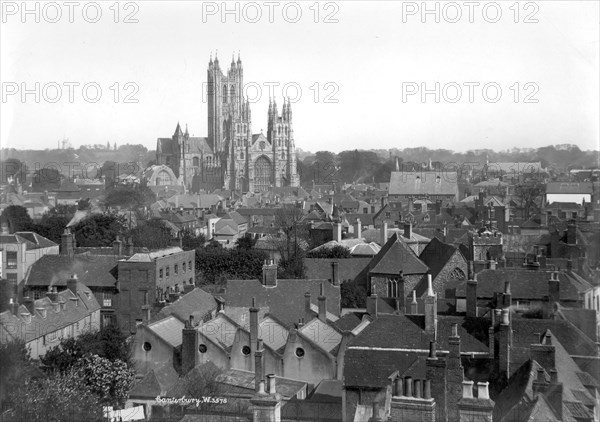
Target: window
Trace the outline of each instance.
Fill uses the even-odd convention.
[[[388,297],[390,297],[394,298],[398,297],[398,280],[394,279],[388,279],[387,282]]]
[[[168,265],[165,269],[165,274],[166,278],[168,278],[170,274],[170,268]]]
[[[191,272],[192,269],[192,262],[191,260],[188,262],[188,266]]]
[[[34,300],[41,299],[42,297],[42,292],[38,290],[34,290],[33,293],[33,298]]]
[[[449,275],[450,279],[465,280],[466,277],[465,276],[464,272],[459,268],[454,268]]]
[[[246,356],[250,355],[251,351],[250,347],[246,345],[242,347],[242,351],[241,351],[244,356]]]
[[[163,277],[163,269],[161,269],[163,268],[159,269],[159,278],[162,279]]]
[[[6,254],[6,268],[9,269],[13,269],[17,268],[17,261],[18,263],[17,256],[17,252],[15,251],[7,251]]]
[[[199,165],[199,158],[197,157],[193,157],[192,162],[193,160],[193,165],[194,167],[198,167]]]
[[[295,349],[295,354],[298,358],[302,358],[305,354],[305,352],[303,348],[299,347]]]
[[[171,182],[171,178],[168,172],[164,170],[162,170],[157,174],[156,181],[156,185],[168,185],[172,184]]]
[[[174,274],[177,275],[178,273],[178,264],[174,264]]]
[[[153,348],[152,347],[150,343],[148,342],[144,342],[142,347],[144,351],[148,352],[149,351]]]
[[[106,307],[111,307],[112,305],[112,293],[110,292],[103,292],[103,306]]]
[[[53,342],[57,340],[58,338],[58,331],[54,331],[54,332],[49,333],[46,337],[47,342]]]
[[[183,273],[187,272],[186,271],[186,264],[187,263],[183,262],[182,267]]]
[[[198,348],[199,352],[202,353],[206,353],[207,351],[207,346],[204,344],[200,344]]]

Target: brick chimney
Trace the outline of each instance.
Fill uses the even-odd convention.
[[[413,290],[412,293],[411,310],[411,314],[413,315],[418,314],[418,304],[416,296],[416,290]]]
[[[381,409],[380,403],[377,399],[372,402],[372,416],[373,417],[369,418],[368,422],[383,422],[383,420],[380,416],[380,407]]]
[[[435,411],[435,421],[447,421],[447,378],[446,359],[437,357],[435,341],[430,341],[429,355],[426,361],[426,380],[435,380],[435,382],[431,383],[431,395],[436,404]]]
[[[367,312],[371,317],[376,318],[377,318],[378,314],[378,299],[377,294],[373,293],[371,295],[367,297]]]
[[[49,286],[46,295],[51,302],[53,303],[57,303],[58,297],[58,295],[57,288],[53,286]]]
[[[134,254],[134,246],[132,236],[128,237],[126,247],[127,245],[127,255],[129,256],[133,256]]]
[[[388,225],[387,221],[384,221],[381,229],[380,234],[381,238],[380,241],[381,246],[385,245],[388,239]]]
[[[548,294],[550,307],[549,311],[553,313],[555,305],[560,302],[560,273],[556,271],[550,272],[550,278],[548,281]]]
[[[275,264],[274,260],[266,260],[262,267],[263,271],[262,284],[266,286],[277,286],[277,264]]]
[[[71,232],[69,228],[66,228],[61,236],[61,240],[60,255],[66,255],[72,258],[74,255],[74,236]]]
[[[478,284],[476,279],[471,270],[468,272],[472,274],[467,281],[466,288],[466,313],[467,317],[477,317],[477,286]],[[469,266],[472,271],[473,262],[469,260]]]
[[[181,352],[182,362],[182,376],[188,373],[193,369],[194,369],[199,362],[198,354],[199,338],[198,332],[194,324],[194,317],[190,316],[188,322],[187,320],[182,331],[182,348]]]
[[[492,422],[493,411],[495,404],[489,397],[489,382],[483,382],[477,383],[477,397],[474,397],[473,392],[473,381],[465,380],[463,383],[463,387],[462,398],[458,401],[459,415],[459,419],[456,421],[465,422],[471,422],[475,421],[482,422]]]
[[[252,407],[251,411],[253,415],[253,420],[263,422],[281,422],[281,417],[282,397],[276,390],[275,374],[270,374],[267,376],[268,388],[269,391],[266,391],[264,379],[259,381],[258,382],[259,387],[252,398],[250,398],[251,407]]]
[[[554,228],[550,230],[551,239],[550,248],[550,255],[548,255],[552,258],[559,258],[560,247],[559,238],[559,234],[558,229]]]
[[[337,242],[341,242],[342,238],[342,224],[337,222],[332,224],[333,230],[333,234],[332,232],[333,238],[333,240]]]
[[[406,239],[411,239],[412,235],[412,223],[410,222],[405,222],[404,225],[404,234],[403,234]]]
[[[77,288],[78,278],[77,274],[71,274],[67,280],[67,288],[70,290],[77,296]]]
[[[23,304],[27,309],[29,313],[33,316],[34,314],[34,301],[33,297],[29,296],[25,296],[23,299]]]
[[[556,368],[556,361],[555,354],[556,356],[555,346],[552,345],[552,333],[548,330],[541,339],[540,344],[534,344],[530,345],[530,355],[531,359],[537,362],[548,372]]]
[[[462,396],[462,386],[464,370],[461,363],[460,346],[461,341],[458,332],[458,324],[454,323],[452,326],[451,334],[448,339],[449,354],[447,358],[447,402],[448,420],[454,421],[459,420],[459,411],[457,405]]]
[[[360,218],[357,218],[356,221],[355,237],[358,239],[362,238],[362,224]]]
[[[474,266],[474,262],[471,260],[469,260],[468,263],[468,270],[467,274],[468,280],[473,280],[475,279]]]
[[[119,257],[123,255],[123,243],[120,239],[120,235],[117,235],[115,240],[113,243],[113,255],[118,258]]]
[[[312,320],[311,299],[311,293],[309,292],[305,292],[304,297],[304,301],[305,305],[304,307],[305,319],[307,322],[311,320]]]
[[[510,351],[512,344],[512,330],[511,319],[509,313],[509,309],[502,309],[501,318],[497,334],[499,347],[498,350],[498,357],[500,374],[505,373],[508,380],[511,374],[510,361]]]
[[[332,283],[335,287],[340,285],[339,272],[339,266],[338,262],[334,261],[331,262],[332,272]]]
[[[256,306],[256,301],[255,297],[252,297],[252,305],[249,309],[250,337],[250,346],[251,354],[254,355],[256,348],[258,337],[258,314],[259,310]]]
[[[255,389],[257,392],[260,386],[260,381],[264,379],[264,353],[263,340],[258,338],[256,346],[256,350],[254,353],[254,361],[255,383]]]
[[[547,383],[543,368],[538,368],[538,372],[537,379],[532,383],[534,398],[537,398],[538,395],[543,394],[556,413],[559,420],[563,420],[563,384],[558,381],[557,372],[554,368],[549,371],[550,375],[550,382]]]
[[[323,282],[320,286],[320,294],[318,298],[318,319],[325,323],[327,322],[326,314],[327,308],[327,299],[324,293],[324,287]]]
[[[437,296],[433,290],[432,285],[432,278],[431,274],[427,274],[427,278],[428,286],[426,294],[424,299],[425,303],[425,331],[434,338],[436,337],[437,327]]]

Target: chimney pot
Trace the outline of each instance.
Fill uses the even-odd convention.
[[[509,309],[502,309],[502,316],[501,325],[509,325]]]
[[[489,399],[489,392],[488,388],[489,384],[488,382],[479,382],[478,384],[477,382],[478,394],[478,398],[481,399]]]
[[[429,358],[437,358],[436,349],[436,345],[435,341],[430,341],[429,350]]]
[[[551,383],[555,384],[558,383],[558,374],[556,370],[555,369],[551,369],[550,372]]]
[[[414,382],[414,397],[417,398],[422,398],[422,383],[420,379],[415,379]]]
[[[537,373],[537,377],[536,381],[541,383],[545,383],[546,382],[545,377],[545,372],[543,368],[538,368]]]
[[[412,389],[413,386],[412,377],[409,376],[404,378],[404,396],[408,397],[412,397],[413,396]]]
[[[462,384],[463,386],[463,393],[462,397],[465,398],[473,398],[473,381],[468,380],[464,380]]]
[[[424,380],[424,389],[423,398],[427,400],[431,399],[431,380]]]
[[[275,375],[273,374],[269,374],[267,375],[268,385],[268,393],[272,395],[276,394],[276,382]]]
[[[402,390],[403,379],[399,376],[397,376],[394,381],[394,396],[401,396],[403,395]]]

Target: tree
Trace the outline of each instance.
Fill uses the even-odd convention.
[[[81,375],[79,371],[72,369],[63,373],[56,373],[51,376],[20,387],[12,391],[11,398],[14,405],[13,414],[16,420],[32,422],[95,421],[99,422],[104,420],[101,406],[98,402],[97,396],[92,393],[86,384],[86,380]]]
[[[33,222],[27,211],[27,209],[21,206],[15,205],[11,205],[5,208],[0,217],[0,221],[4,224],[8,224],[9,232],[13,233],[17,231],[27,231],[31,230],[33,226]]]
[[[199,247],[202,247],[206,243],[206,239],[205,235],[201,233],[197,235],[189,230],[183,230],[180,234],[182,242],[182,249],[186,251],[193,250]]]
[[[59,189],[61,185],[62,174],[57,169],[53,168],[42,168],[34,172],[32,183],[32,190],[36,192],[55,191]]]
[[[298,249],[296,252],[287,258],[282,257],[278,264],[278,278],[285,279],[304,279],[305,277],[306,271],[304,263],[304,252],[302,249]]]
[[[5,398],[8,392],[13,391],[26,382],[30,377],[35,369],[31,359],[30,350],[22,339],[18,339],[0,344],[0,402]]]
[[[135,381],[135,372],[128,367],[126,363],[120,360],[111,360],[92,354],[87,354],[81,359],[80,359],[74,368],[76,373],[83,380],[93,394],[97,396],[101,403],[116,406],[123,406],[128,397],[129,392]]]
[[[324,247],[313,250],[307,253],[307,258],[324,258],[328,259],[345,258],[351,258],[352,256],[349,249],[342,245],[336,245],[328,249]]]
[[[80,247],[94,247],[111,246],[117,236],[124,231],[125,221],[123,217],[110,214],[93,214],[74,226],[76,242]]]
[[[354,281],[348,281],[341,284],[340,290],[341,296],[341,306],[344,308],[362,308],[366,307],[366,301],[367,293],[365,288]]]
[[[27,167],[25,163],[17,159],[13,158],[9,158],[0,162],[0,183],[4,184],[8,183],[8,179],[12,178],[22,183],[26,182]]]
[[[219,283],[228,278],[245,279],[260,279],[262,276],[262,264],[269,258],[265,252],[253,249],[249,250],[233,249],[227,249],[219,247],[196,248],[196,269],[202,280],[208,284]]]
[[[109,206],[125,208],[138,208],[148,206],[156,201],[156,196],[152,190],[145,184],[141,184],[137,187],[123,186],[117,186],[113,189],[109,191],[104,202],[104,206]]]
[[[143,223],[138,224],[138,226],[132,229],[129,233],[133,240],[133,244],[137,246],[143,246],[152,249],[162,249],[170,246],[172,237],[170,230],[161,219],[151,219]]]
[[[308,228],[304,221],[305,216],[302,208],[293,205],[279,208],[276,209],[275,213],[274,226],[284,234],[284,242],[277,242],[281,245],[279,251],[284,259],[289,260],[291,256],[298,256],[301,248],[301,243],[305,242],[309,235]]]
[[[246,233],[243,237],[238,238],[236,241],[236,248],[243,250],[248,250],[253,248],[256,243],[256,239],[253,238],[250,234]]]

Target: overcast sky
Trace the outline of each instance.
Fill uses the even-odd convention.
[[[296,147],[312,151],[426,146],[461,151],[480,148],[502,149],[572,143],[583,149],[599,149],[599,1],[569,1],[507,2],[481,2],[472,9],[463,3],[427,2],[429,8],[439,7],[439,24],[434,14],[422,15],[421,2],[361,2],[299,3],[279,2],[271,11],[266,3],[239,3],[239,24],[235,14],[224,15],[221,2],[151,1],[124,3],[110,9],[111,2],[100,2],[101,17],[95,24],[96,6],[85,1],[74,7],[71,24],[68,5],[39,3],[39,24],[34,13],[22,15],[21,2],[3,2],[0,59],[3,96],[0,115],[2,147],[29,148],[53,148],[64,136],[76,147],[83,144],[140,143],[154,150],[157,138],[171,136],[178,121],[196,136],[207,136],[207,105],[202,94],[210,54],[217,50],[222,68],[228,68],[233,53],[240,50],[248,96],[252,97],[252,132],[266,131],[269,83],[280,83],[274,90],[281,111],[284,84],[293,102]],[[35,82],[40,83],[38,104],[33,92],[21,98],[23,87],[35,91]],[[61,87],[62,97],[56,101],[56,86]],[[95,103],[96,86],[103,91]],[[439,103],[434,97],[439,82]],[[87,100],[81,89],[87,83]],[[73,103],[69,98],[70,82],[73,93]],[[431,90],[423,99],[421,89]],[[302,95],[294,100],[298,86]]]

